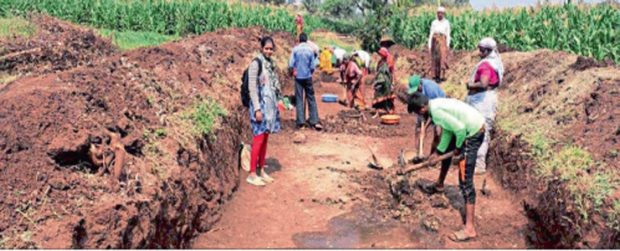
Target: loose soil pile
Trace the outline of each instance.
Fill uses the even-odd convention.
[[[86,65],[92,66],[97,61],[118,51],[112,44],[110,40],[101,38],[96,35],[93,30],[89,30],[46,16],[36,16],[31,18],[32,22],[37,26],[37,33],[31,38],[14,37],[0,41],[0,71],[13,75],[20,74],[39,75],[67,70],[76,67]]]
[[[69,71],[20,79],[11,83],[0,91],[0,151],[1,167],[0,184],[5,187],[0,198],[0,230],[5,247],[84,248],[187,248],[196,233],[206,231],[218,220],[222,206],[238,187],[239,177],[237,154],[241,140],[248,137],[247,111],[239,106],[239,77],[258,49],[257,38],[266,33],[260,29],[232,29],[208,34],[158,47],[142,49],[96,61],[89,57],[72,57],[72,52],[83,53],[83,48],[101,48],[99,41],[91,32],[74,42],[54,46],[52,51],[43,48],[41,57],[27,56],[28,60],[12,66],[15,71],[34,70],[35,75],[80,65],[84,66]],[[211,135],[203,137],[194,136],[192,123],[188,117],[195,104],[207,100],[216,101],[229,112],[219,122]],[[278,32],[275,36],[280,48],[276,56],[284,57],[291,38]],[[75,41],[73,30],[63,25],[55,26],[61,32],[58,36]],[[46,68],[45,65],[57,65],[58,54],[70,59],[56,67]],[[114,50],[93,50],[90,55],[98,57]]]

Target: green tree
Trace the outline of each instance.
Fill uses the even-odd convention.
[[[320,7],[322,14],[332,17],[337,18],[350,18],[356,15],[356,11],[359,10],[359,1],[353,0],[324,0]]]
[[[314,14],[320,9],[321,5],[321,0],[304,0],[303,3],[304,7],[310,14]]]
[[[361,2],[361,8],[365,18],[363,25],[356,31],[356,36],[361,40],[363,49],[372,52],[379,50],[381,38],[385,33],[389,25],[389,19],[391,15],[391,9],[388,4],[388,0],[365,0]]]

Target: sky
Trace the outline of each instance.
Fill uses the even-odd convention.
[[[540,0],[516,0],[518,1],[512,0],[470,0],[470,3],[474,9],[479,10],[489,7],[494,7],[492,6],[500,7],[504,7],[527,6],[534,5]],[[605,1],[603,0],[584,0],[584,2],[589,3],[597,3]],[[563,0],[549,0],[549,2],[560,3],[566,2]],[[578,0],[573,0],[576,2]]]

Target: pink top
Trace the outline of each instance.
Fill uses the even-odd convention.
[[[362,73],[357,64],[352,61],[347,65],[349,65],[345,76],[347,82],[350,82],[357,78],[358,76],[362,74]]]
[[[297,16],[296,19],[297,26],[298,25],[303,25],[304,22],[302,17],[301,16]]]
[[[483,62],[478,68],[476,72],[474,80],[476,82],[480,81],[481,77],[484,76],[488,76],[489,78],[489,86],[493,86],[494,87],[498,85],[499,81],[499,77],[497,73],[493,67],[487,62]]]

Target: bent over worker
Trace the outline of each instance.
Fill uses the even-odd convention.
[[[445,98],[446,96],[444,92],[440,86],[435,82],[431,80],[422,78],[418,75],[411,75],[408,82],[408,87],[407,94],[412,95],[416,93],[419,93],[431,100],[438,98]],[[418,142],[420,134],[420,130],[425,130],[431,124],[425,121],[424,116],[418,115],[415,129],[414,134],[414,142]],[[419,149],[420,152],[423,149]]]
[[[410,98],[408,106],[409,112],[413,112],[430,118],[441,130],[441,138],[436,148],[433,152],[430,158],[431,163],[438,158],[438,153],[444,154],[454,148],[454,156],[460,156],[464,149],[464,158],[459,165],[459,186],[463,197],[465,201],[465,224],[464,229],[453,233],[450,237],[453,241],[467,241],[477,236],[474,223],[476,194],[474,184],[474,173],[476,166],[476,156],[484,137],[484,118],[476,109],[465,103],[455,99],[439,98],[431,100],[420,94],[416,93]],[[449,158],[442,161],[440,174],[437,181],[432,188],[433,192],[443,192],[444,186],[444,182],[452,160]]]

